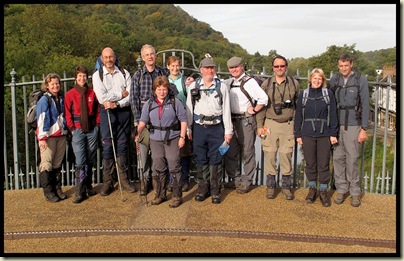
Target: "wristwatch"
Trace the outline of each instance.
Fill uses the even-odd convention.
[[[117,101],[116,103],[116,107],[119,108],[120,108],[120,105]]]
[[[181,138],[185,140],[185,137],[183,136],[178,136]]]

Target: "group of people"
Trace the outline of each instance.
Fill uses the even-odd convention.
[[[189,174],[192,156],[196,164],[197,182],[196,201],[203,201],[210,197],[213,204],[221,204],[221,187],[236,189],[237,194],[245,194],[251,190],[256,166],[255,149],[255,139],[260,137],[265,158],[266,196],[270,200],[276,197],[276,184],[281,183],[281,191],[287,200],[292,200],[292,153],[296,141],[301,145],[306,163],[305,172],[310,186],[306,201],[313,204],[318,194],[323,207],[331,206],[329,192],[331,152],[334,166],[336,191],[335,204],[342,204],[349,193],[351,197],[351,205],[357,207],[361,204],[360,197],[361,193],[357,160],[359,156],[360,143],[365,141],[369,114],[369,93],[367,79],[354,71],[352,58],[347,53],[338,58],[339,73],[332,77],[328,87],[323,69],[315,68],[310,72],[307,90],[301,90],[297,80],[287,75],[288,62],[285,57],[278,55],[272,61],[273,75],[260,84],[251,76],[245,73],[242,57],[231,57],[226,64],[231,75],[230,79],[220,79],[216,73],[216,63],[210,55],[202,59],[199,64],[200,78],[185,77],[180,71],[180,59],[174,55],[169,57],[165,68],[156,65],[156,51],[152,45],[146,44],[141,48],[141,55],[144,65],[131,76],[128,71],[119,67],[113,50],[108,47],[101,50],[102,66],[92,74],[93,88],[87,88],[88,70],[84,65],[75,68],[76,84],[63,96],[60,91],[61,83],[58,75],[50,74],[46,77],[42,89],[46,92],[37,105],[38,125],[36,132],[41,154],[40,171],[40,182],[47,200],[56,202],[66,198],[61,188],[61,175],[60,170],[65,150],[67,133],[71,133],[72,145],[75,156],[75,194],[74,203],[78,203],[95,194],[92,184],[92,172],[99,131],[101,135],[103,180],[100,195],[105,197],[114,191],[114,181],[119,181],[120,188],[132,193],[137,191],[128,178],[128,160],[132,121],[137,153],[141,195],[147,195],[152,186],[155,192],[152,204],[157,205],[167,200],[167,190],[173,191],[169,207],[176,208],[182,204],[182,192],[189,190]],[[277,181],[278,162],[282,181]],[[222,185],[226,173],[228,181]]]

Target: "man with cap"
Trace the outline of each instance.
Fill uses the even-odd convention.
[[[203,201],[212,194],[212,204],[220,204],[221,200],[220,196],[222,173],[222,162],[225,151],[222,146],[230,143],[232,136],[233,128],[231,120],[230,100],[227,86],[216,77],[216,65],[212,57],[204,57],[199,66],[202,77],[191,84],[188,90],[186,106],[187,106],[188,128],[187,134],[189,139],[193,141],[193,151],[197,168],[198,184],[197,193],[195,197],[195,201]]]
[[[231,114],[234,136],[231,141],[229,149],[225,155],[225,165],[226,173],[229,178],[229,182],[224,186],[230,188],[236,188],[237,193],[242,194],[246,193],[250,190],[256,165],[255,155],[256,123],[255,114],[262,108],[267,105],[268,99],[267,95],[254,78],[246,74],[242,62],[242,58],[238,57],[232,57],[227,62],[228,69],[232,76],[224,82],[229,86]],[[240,155],[242,155],[244,169],[244,173],[241,175],[240,160]]]

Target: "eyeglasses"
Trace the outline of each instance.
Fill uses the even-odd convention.
[[[274,65],[273,68],[284,68],[287,66],[285,65]]]

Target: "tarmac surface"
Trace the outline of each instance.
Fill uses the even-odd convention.
[[[120,192],[118,188],[109,196],[104,197],[97,194],[79,204],[72,203],[74,196],[74,187],[63,187],[68,199],[53,204],[44,199],[42,189],[14,190],[4,191],[4,257],[59,256],[146,257],[172,257],[177,256],[208,257],[265,257],[290,256],[294,257],[317,256],[339,257],[344,256],[370,256],[374,257],[401,256],[401,249],[397,243],[399,236],[398,214],[395,195],[363,194],[361,207],[351,207],[348,197],[342,205],[333,204],[327,208],[323,207],[318,198],[312,205],[304,202],[309,189],[293,190],[295,200],[287,200],[279,190],[275,199],[267,199],[265,186],[254,187],[248,194],[239,194],[234,190],[226,189],[222,190],[222,204],[211,204],[211,198],[207,198],[204,202],[195,202],[196,185],[192,185],[191,189],[183,195],[184,203],[176,209],[168,208],[169,201],[156,205],[146,204],[144,196],[140,197],[139,192],[134,193]],[[154,190],[146,196],[149,203],[154,197]],[[334,198],[336,193],[330,190],[329,195]],[[167,197],[171,199],[171,191]],[[95,188],[99,192],[100,186]]]

